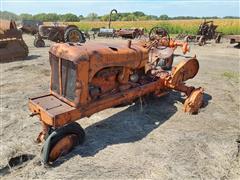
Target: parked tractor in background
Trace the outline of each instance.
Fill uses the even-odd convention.
[[[16,25],[15,21],[11,20],[12,21],[4,20],[0,20],[0,63],[1,61],[10,60],[14,60],[28,56],[28,48],[22,37],[22,33],[21,30],[18,30]]]
[[[35,35],[34,46],[37,47],[44,47],[45,45],[44,39],[47,39],[54,42],[67,42],[80,43],[84,43],[86,40],[83,32],[80,31],[77,26],[73,25],[40,25],[39,28],[39,32]]]
[[[183,39],[187,42],[196,42],[201,46],[205,44],[206,44],[207,41],[214,39],[215,41],[215,43],[220,43],[221,38],[222,34],[221,32],[217,32],[216,30],[218,26],[213,24],[213,21],[208,21],[204,20],[200,25],[197,32],[197,35],[180,34],[176,37],[179,39]]]
[[[39,26],[44,24],[43,23],[42,21],[32,20],[22,20],[18,26],[19,27],[17,28],[22,30],[22,32],[34,35],[37,33],[38,33],[39,29]]]

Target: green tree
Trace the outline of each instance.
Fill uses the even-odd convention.
[[[53,22],[54,21],[59,21],[60,19],[59,15],[58,15],[55,13],[49,13],[45,16],[48,16],[46,17],[47,21]]]
[[[157,16],[153,15],[149,15],[149,19],[152,20],[157,20],[159,18]]]
[[[152,18],[149,16],[144,15],[146,16],[142,16],[137,19],[140,20],[144,20],[145,21],[146,20],[150,20]]]
[[[133,12],[132,14],[137,17],[141,17],[146,15],[144,13],[140,11],[135,11],[137,12]]]
[[[37,14],[33,16],[34,21],[35,20],[39,20],[41,21],[50,22],[59,21],[60,19],[59,15],[58,15],[55,13],[47,13],[49,14],[43,13],[39,13],[41,14]]]
[[[117,21],[119,19],[119,15],[115,13],[116,14],[112,14],[111,19],[113,21]],[[109,16],[108,19],[109,21]]]
[[[129,15],[123,18],[122,20],[125,21],[135,21],[137,19],[136,16],[132,15],[134,14],[129,14]]]
[[[82,15],[80,15],[78,16],[79,20],[80,21],[84,20],[84,16]]]
[[[40,13],[33,16],[34,21],[35,20],[46,21],[47,19],[46,13]]]
[[[223,17],[223,19],[239,19],[240,17],[238,16],[227,16]]]
[[[24,20],[32,20],[33,18],[32,14],[23,13],[19,15],[19,19]]]
[[[98,19],[98,15],[95,13],[89,13],[86,18],[91,21],[97,20]]]
[[[6,11],[0,11],[0,17],[1,19],[12,20],[18,20],[19,18],[16,14]]]
[[[109,19],[109,15],[104,15],[100,17],[100,20],[103,21],[108,21]]]
[[[74,14],[70,13],[66,13],[68,14],[61,15],[60,20],[66,22],[76,22],[80,20],[79,17]]]
[[[160,15],[159,18],[161,20],[168,20],[169,19],[168,15],[167,15],[163,14],[165,15]]]
[[[118,19],[122,21],[127,21],[126,18],[127,20],[127,16],[128,16],[132,13],[118,13]]]

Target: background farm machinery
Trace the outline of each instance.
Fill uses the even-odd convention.
[[[74,43],[57,43],[52,46],[49,52],[50,56],[51,73],[50,94],[29,99],[29,108],[32,113],[31,116],[37,115],[40,119],[43,129],[37,138],[37,142],[41,142],[45,140],[42,151],[42,158],[44,163],[51,163],[58,159],[58,157],[67,153],[75,146],[83,142],[85,134],[80,125],[74,121],[84,117],[88,117],[97,112],[109,108],[125,103],[129,103],[140,97],[150,94],[159,97],[166,94],[170,90],[176,90],[185,93],[186,97],[183,110],[190,113],[197,113],[202,104],[203,98],[203,89],[190,86],[186,86],[185,81],[193,78],[197,74],[199,67],[198,60],[194,57],[182,61],[176,66],[165,70],[159,61],[166,59],[173,55],[174,49],[178,46],[184,47],[183,43],[177,42],[167,38],[165,31],[157,30],[157,34],[152,33],[150,40],[145,40],[133,42],[130,40],[126,43],[97,43],[89,42],[84,44]]]
[[[111,18],[113,13],[116,13],[117,15],[117,11],[116,9],[112,9],[110,12],[109,16],[108,27],[108,28],[103,27],[101,28],[94,28],[90,31],[93,32],[93,36],[95,39],[95,35],[99,36],[100,37],[115,37],[115,34],[116,30],[112,28],[111,29],[111,24],[112,18]]]
[[[144,34],[144,29],[142,28],[133,28],[129,29],[120,29],[115,32],[115,33],[117,37],[128,38],[133,39],[137,38],[141,38]]]
[[[207,43],[205,42],[213,39],[215,40],[215,43],[220,43],[221,38],[222,34],[222,33],[216,31],[216,30],[218,26],[213,24],[213,21],[208,21],[204,20],[203,23],[200,24],[197,33],[197,35],[179,34],[177,37],[177,39],[183,39],[187,42],[196,42],[200,45],[203,45]]]
[[[37,33],[38,33],[39,29],[39,26],[44,24],[43,23],[42,21],[32,20],[22,20],[18,26],[19,27],[17,28],[22,30],[22,32],[34,35]]]
[[[95,36],[102,37],[113,37],[111,38],[119,37],[133,39],[137,38],[141,38],[144,34],[144,29],[139,28],[123,29],[115,30],[117,29],[97,28],[93,28],[92,30],[91,28],[90,34],[93,34],[93,38],[95,38]]]
[[[117,30],[113,28],[111,28],[112,16],[113,13],[118,13],[116,9],[112,9],[110,12],[109,17],[108,28],[103,27],[101,28],[93,28],[91,31],[94,35],[93,37],[95,38],[95,35],[96,35],[100,37],[118,37],[134,39],[135,38],[140,38],[143,34],[144,36],[144,29],[139,28],[121,29]]]
[[[39,28],[39,32],[35,35],[34,46],[37,47],[44,47],[45,45],[44,39],[46,39],[50,40],[54,42],[77,42],[84,43],[86,40],[84,34],[79,30],[77,26],[73,25],[40,25]]]
[[[1,61],[6,60],[12,60],[20,58],[24,58],[24,57],[28,56],[28,48],[23,39],[21,30],[18,30],[16,25],[15,21],[0,20],[0,59]]]

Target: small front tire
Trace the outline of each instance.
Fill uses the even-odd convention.
[[[57,160],[60,156],[65,155],[70,152],[73,148],[74,147],[80,144],[84,141],[85,135],[85,133],[83,129],[78,123],[74,122],[66,125],[55,130],[50,134],[46,140],[42,149],[42,153],[41,154],[43,163],[46,164],[50,164]]]
[[[44,40],[40,39],[39,40],[38,38],[34,40],[34,46],[38,48],[39,47],[45,47],[45,43]]]

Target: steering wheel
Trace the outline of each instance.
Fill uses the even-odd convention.
[[[170,36],[166,29],[156,26],[157,27],[154,27],[150,30],[149,35],[149,40],[151,41],[155,40],[159,40],[160,43],[164,40],[166,44],[164,45],[168,46],[170,42]]]

